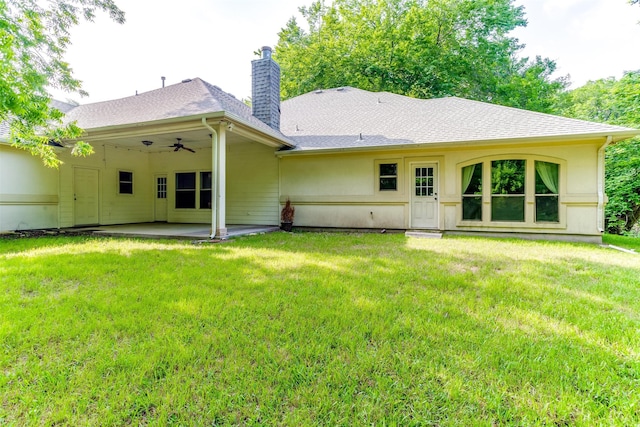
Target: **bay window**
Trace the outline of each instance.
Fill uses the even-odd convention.
[[[459,169],[461,188],[461,220],[482,222],[485,226],[491,223],[502,223],[507,222],[531,224],[561,224],[560,203],[560,164],[536,159],[533,155],[523,158],[493,160],[489,158],[481,162],[463,166]]]

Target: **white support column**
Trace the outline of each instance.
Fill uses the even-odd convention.
[[[219,124],[218,137],[218,164],[216,169],[218,192],[218,202],[215,204],[218,210],[217,215],[218,224],[216,237],[225,239],[227,237],[226,216],[226,129],[227,123],[223,122]]]
[[[211,229],[210,238],[213,239],[217,234],[217,181],[218,183],[217,175],[218,163],[217,158],[218,136],[216,131],[206,123],[206,121],[203,117],[203,124],[209,128],[212,133],[212,199],[211,197],[212,204],[211,211],[212,215],[211,222]]]
[[[211,133],[212,143],[212,195],[211,200],[212,204],[211,209],[211,229],[210,238],[214,239],[218,234],[217,220],[218,204],[217,187],[218,189],[218,163],[217,159],[218,147],[218,134],[216,130],[207,123],[206,117],[202,117],[202,123]]]

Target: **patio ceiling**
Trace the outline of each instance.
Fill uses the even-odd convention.
[[[175,144],[180,137],[182,145],[197,152],[205,149],[210,150],[212,142],[210,132],[204,128],[200,130],[182,131],[171,131],[166,133],[130,136],[125,136],[118,138],[110,138],[107,140],[93,139],[86,141],[94,145],[103,145],[114,146],[120,148],[132,149],[143,152],[155,153],[160,152],[169,152],[174,150],[173,144]],[[250,138],[227,131],[226,134],[226,144],[231,145],[241,143],[252,142]],[[141,141],[150,141],[153,143],[147,146]]]

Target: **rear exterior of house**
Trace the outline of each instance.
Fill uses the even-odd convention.
[[[186,79],[180,83],[131,97],[72,108],[67,114],[68,121],[75,121],[87,131],[83,139],[94,147],[95,153],[85,158],[72,157],[68,147],[55,148],[63,163],[58,170],[45,168],[37,158],[0,142],[0,231],[154,222],[211,224],[212,235],[225,236],[227,225],[239,224],[262,225],[277,225],[279,221],[279,163],[274,151],[292,145],[279,130],[279,69],[269,55],[253,63],[256,106],[267,106],[255,113],[242,102],[218,88],[199,79]]]
[[[442,148],[411,150],[383,150],[372,152],[333,153],[321,155],[282,156],[281,160],[282,194],[281,201],[288,197],[296,205],[296,226],[395,229],[422,229],[459,232],[510,233],[574,239],[581,235],[587,240],[599,240],[603,226],[599,205],[597,153],[602,144],[574,141],[560,144],[521,146],[487,146],[455,150]],[[499,193],[493,191],[492,176],[505,167],[514,169],[514,177],[502,185]],[[553,176],[546,186],[544,180],[548,175]],[[505,188],[509,194],[502,194]]]
[[[0,142],[0,231],[154,222],[211,224],[211,236],[225,237],[227,224],[278,225],[281,206],[290,198],[296,209],[295,225],[301,227],[377,229],[415,229],[465,233],[505,234],[575,240],[600,241],[604,226],[604,151],[607,145],[638,134],[636,130],[557,117],[456,98],[420,100],[387,93],[374,93],[351,88],[338,88],[310,93],[279,103],[279,68],[265,48],[263,58],[253,61],[253,110],[218,88],[196,78],[132,97],[75,107],[66,116],[88,131],[83,139],[92,144],[96,153],[86,158],[74,158],[65,147],[57,149],[63,163],[58,170],[45,168],[39,159]]]
[[[31,229],[55,228],[59,227],[58,214],[59,190],[57,170],[44,167],[40,158],[32,156],[28,152],[11,147],[7,144],[0,142],[0,232]]]
[[[196,153],[167,151],[153,152],[110,145],[94,144],[95,153],[85,158],[76,158],[63,149],[59,154],[64,163],[57,169],[44,167],[40,159],[22,150],[0,143],[0,231],[8,231],[164,221],[174,223],[210,223],[212,215],[212,148],[198,148]],[[278,160],[274,154],[275,149],[256,142],[244,141],[227,145],[226,173],[226,224],[278,225],[279,221],[279,181]],[[210,144],[207,133],[203,131],[203,137]]]
[[[67,227],[99,224],[103,225],[163,221],[174,223],[209,223],[211,219],[212,173],[212,148],[198,148],[195,154],[187,151],[148,152],[103,144],[94,155],[81,159],[74,158],[65,153],[61,157],[65,163],[60,167],[58,179],[60,187],[59,212],[59,227]],[[278,195],[278,165],[273,149],[257,143],[243,142],[227,146],[226,176],[227,224],[242,224],[273,225],[278,223],[279,214]]]
[[[456,98],[418,100],[387,93],[374,93],[345,87],[306,94],[283,103],[283,130],[296,144],[296,149],[278,152],[281,159],[281,203],[288,197],[296,206],[297,226],[391,229],[421,229],[461,233],[508,234],[526,237],[600,241],[604,226],[604,151],[607,145],[636,134],[634,130],[564,118]]]

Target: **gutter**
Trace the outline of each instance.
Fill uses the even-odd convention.
[[[380,145],[369,145],[342,147],[295,148],[289,150],[285,149],[275,152],[278,157],[301,155],[334,154],[349,152],[372,151],[388,151],[428,149],[453,149],[461,147],[472,147],[516,145],[550,143],[572,143],[581,144],[587,142],[594,142],[604,137],[611,138],[612,143],[640,135],[640,130],[632,129],[628,129],[616,132],[556,135],[516,138],[456,141],[423,142]],[[366,143],[366,134],[363,139]],[[354,140],[358,137],[354,135]]]
[[[597,229],[602,233],[604,233],[604,228],[605,222],[604,215],[605,193],[605,149],[613,142],[613,138],[610,134],[606,139],[606,142],[598,149],[597,160],[597,179],[598,197],[597,220]]]
[[[218,182],[218,166],[217,162],[218,140],[218,135],[216,130],[207,123],[207,117],[201,117],[202,124],[211,132],[212,142],[212,220],[211,218],[212,224],[210,239],[214,239],[218,230],[217,218],[218,198],[217,194]]]

